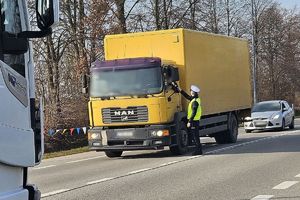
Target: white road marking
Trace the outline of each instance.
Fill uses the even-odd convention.
[[[271,199],[274,195],[259,195],[255,197],[250,200],[267,200]]]
[[[80,162],[85,161],[96,159],[101,158],[106,156],[98,156],[96,157],[95,157],[83,159],[73,161],[65,162],[68,164]]]
[[[113,177],[109,178],[104,178],[102,179],[89,182],[86,183],[86,185],[90,185],[103,182],[114,179]]]
[[[31,168],[34,170],[44,169],[54,167],[57,165],[49,165],[47,166],[39,167]]]
[[[61,193],[71,190],[69,189],[60,189],[62,190],[58,190],[46,193],[42,194],[41,195],[42,198],[49,196],[55,195]]]
[[[151,168],[144,168],[146,169],[142,169],[134,171],[128,173],[128,175],[134,174],[146,171],[151,170]]]
[[[172,161],[170,162],[161,164],[160,167],[169,165],[174,164],[180,162],[178,161]]]
[[[300,178],[300,174],[299,174],[294,177],[299,178]]]
[[[287,181],[283,182],[278,185],[272,188],[275,189],[287,189],[292,186],[300,182],[298,181]]]

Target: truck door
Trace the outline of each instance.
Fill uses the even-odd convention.
[[[35,138],[31,123],[31,115],[30,94],[29,96],[30,86],[29,81],[30,77],[28,72],[30,63],[29,44],[27,39],[18,39],[13,36],[27,29],[27,11],[25,1],[17,0],[0,0],[0,90],[0,199],[19,200],[23,200],[28,199],[29,191],[27,188],[27,167],[34,166],[36,162],[35,155]]]

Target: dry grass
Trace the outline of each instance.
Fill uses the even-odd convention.
[[[82,147],[80,148],[79,148],[63,151],[49,153],[45,153],[44,155],[44,159],[46,159],[58,157],[70,155],[75,154],[86,152],[90,151],[89,150],[88,147]]]

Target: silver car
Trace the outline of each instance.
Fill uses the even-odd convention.
[[[249,133],[252,131],[257,130],[262,130],[279,129],[284,131],[285,127],[289,126],[290,130],[294,128],[294,111],[293,106],[291,107],[286,101],[280,100],[276,100],[278,101],[266,101],[255,104],[252,109],[251,113],[251,117],[249,117],[245,118],[245,120],[244,127],[246,132]]]

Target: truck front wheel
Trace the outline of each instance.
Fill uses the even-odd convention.
[[[186,125],[183,121],[179,121],[176,125],[176,144],[172,144],[170,147],[170,151],[175,155],[182,155],[188,152],[188,142],[189,144],[188,135],[188,131],[186,127]]]
[[[124,151],[105,151],[106,156],[110,158],[121,157],[121,156],[123,152]]]

